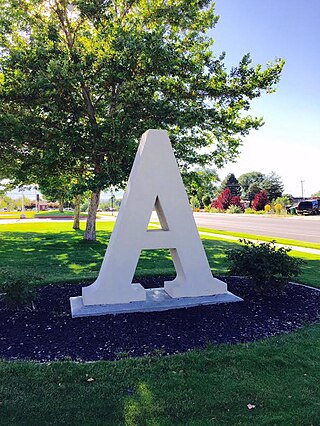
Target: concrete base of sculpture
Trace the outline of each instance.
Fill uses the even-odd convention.
[[[146,300],[142,301],[137,301],[129,303],[98,305],[84,305],[82,296],[74,297],[70,298],[72,317],[98,316],[99,315],[115,314],[141,312],[150,312],[199,306],[244,301],[240,297],[236,296],[230,292],[208,296],[187,297],[179,298],[173,298],[166,292],[164,288],[146,289]]]

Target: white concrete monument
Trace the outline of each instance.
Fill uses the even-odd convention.
[[[98,278],[92,285],[82,288],[82,296],[71,298],[71,309],[73,317],[129,312],[161,310],[205,304],[221,303],[243,300],[228,292],[225,283],[213,277],[203,246],[201,242],[167,132],[159,130],[148,130],[142,137],[115,225]],[[166,248],[170,250],[177,274],[175,280],[164,282],[164,288],[145,290],[139,283],[131,284],[142,249],[158,249]],[[149,230],[148,226],[153,208],[156,209],[162,229]]]

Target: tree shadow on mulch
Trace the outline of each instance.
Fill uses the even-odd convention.
[[[148,355],[171,354],[204,347],[209,344],[250,342],[277,334],[290,332],[306,324],[318,321],[320,316],[320,291],[299,285],[289,284],[278,293],[259,295],[252,291],[250,281],[244,278],[222,277],[227,282],[229,291],[243,298],[243,302],[196,307],[158,312],[111,315],[71,319],[69,297],[81,294],[81,285],[49,286],[38,289],[38,297],[35,303],[36,310],[24,309],[14,311],[5,307],[4,303],[0,301],[0,359],[18,359],[43,361],[70,359],[82,361],[105,360],[114,360],[124,356],[138,357]],[[159,286],[159,277],[148,277],[138,280],[147,288]],[[163,280],[171,277],[162,277],[160,286]]]

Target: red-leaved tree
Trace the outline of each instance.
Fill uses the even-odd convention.
[[[269,203],[269,201],[267,193],[264,191],[260,191],[255,197],[252,203],[252,208],[257,211],[264,210],[265,205]]]
[[[230,189],[226,188],[225,190],[220,193],[217,199],[212,203],[212,207],[216,208],[220,210],[226,210],[232,205],[241,207],[240,198],[240,196],[233,196]]]

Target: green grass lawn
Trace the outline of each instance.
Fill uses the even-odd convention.
[[[70,211],[66,210],[62,212],[61,212],[58,210],[49,210],[45,211],[40,211],[37,213],[35,215],[36,218],[47,217],[73,217],[74,212],[69,210]],[[85,212],[81,212],[81,217],[86,217],[87,215],[87,213]]]
[[[22,212],[0,212],[0,220],[3,219],[20,219],[21,213]],[[35,214],[35,212],[33,211],[27,211],[23,214],[25,214],[26,218],[31,219],[29,218],[34,218]]]
[[[1,225],[0,230],[0,268],[3,267],[15,269],[18,263],[20,270],[32,270],[41,276],[44,284],[53,283],[86,282],[94,280],[98,273],[114,224],[113,222],[97,222],[98,237],[96,242],[83,242],[83,231],[74,232],[70,223],[25,223]],[[175,273],[169,250],[144,250],[141,254],[136,273],[138,276],[152,274],[166,275]],[[239,242],[222,241],[216,237],[202,236],[203,241],[213,273],[217,275],[227,274],[226,252]],[[303,283],[320,287],[318,272],[320,268],[320,256],[295,252],[291,252],[293,256],[302,257],[306,260],[301,277],[297,280]]]
[[[314,325],[294,333],[249,344],[213,346],[206,349],[168,357],[151,357],[139,359],[125,359],[114,362],[100,362],[79,364],[71,362],[57,362],[41,365],[29,362],[0,362],[0,425],[199,425],[300,425],[320,425],[320,326]],[[254,409],[248,410],[247,404],[255,405]]]
[[[253,234],[250,234],[235,232],[220,230],[215,230],[208,228],[199,228],[199,232],[206,232],[215,234],[226,235],[242,238],[257,240],[270,242],[271,241],[276,240],[277,243],[290,246],[295,246],[309,248],[316,249],[320,250],[320,243],[309,242],[305,242],[298,240],[287,239],[275,237],[271,237]]]
[[[289,335],[283,335],[248,344],[211,346],[203,350],[167,357],[156,356],[138,359],[124,359],[114,362],[74,363],[69,361],[44,364],[0,361],[0,425],[202,425],[320,425],[320,325],[316,324]],[[53,223],[24,223],[0,226],[0,267],[34,271],[43,275],[43,283],[90,282],[97,276],[110,234],[114,223],[97,223],[98,241],[93,243],[82,242],[83,231],[71,231],[72,223]],[[141,255],[136,275],[155,274],[170,274],[174,271],[168,250],[149,251],[145,250]],[[203,241],[214,275],[227,274],[226,251],[239,243],[204,236]],[[293,256],[304,257],[306,261],[299,282],[319,287],[320,256],[292,252]],[[248,410],[247,404],[255,405],[254,409]]]

